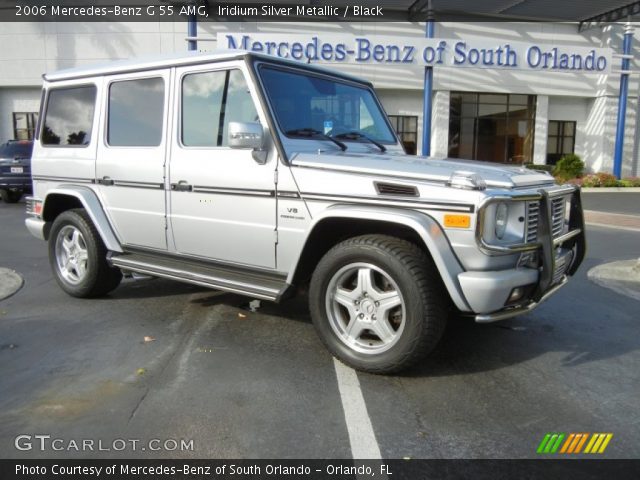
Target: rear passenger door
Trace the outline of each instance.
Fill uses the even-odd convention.
[[[275,171],[278,161],[272,148],[266,164],[259,164],[253,159],[251,150],[229,148],[227,139],[229,122],[258,122],[266,126],[264,114],[258,106],[257,95],[250,81],[244,62],[225,62],[225,64],[201,65],[177,68],[175,77],[176,93],[174,103],[176,134],[172,135],[171,156],[169,171],[170,193],[169,217],[174,251],[179,254],[230,263],[271,269],[275,267],[276,223]],[[271,141],[269,135],[265,133],[267,149]]]
[[[168,126],[167,115],[170,87],[170,70],[161,70],[105,77],[102,128],[103,139],[99,143],[96,168],[96,179],[103,204],[120,240],[124,246],[161,250],[167,250],[166,227],[165,165]]]

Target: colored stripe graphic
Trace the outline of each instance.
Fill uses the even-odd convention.
[[[603,453],[607,447],[613,436],[612,433],[598,433],[593,435],[586,448],[584,453],[599,454]]]
[[[597,454],[601,454],[605,451],[613,436],[613,433],[568,433],[570,434],[552,432],[546,434],[537,448],[537,454],[553,454],[557,453],[564,454],[578,454],[582,453]]]
[[[547,433],[537,449],[537,453],[551,454],[556,453],[561,443],[565,436],[565,433]]]

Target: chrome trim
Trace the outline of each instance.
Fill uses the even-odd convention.
[[[508,309],[489,314],[475,315],[475,322],[480,323],[489,323],[507,319],[530,312],[550,297],[567,283],[567,277],[565,274],[559,283],[552,287],[543,295],[539,301],[533,301],[523,306]]]
[[[470,204],[460,204],[441,202],[434,202],[426,200],[403,200],[399,198],[385,198],[378,196],[374,197],[370,196],[330,195],[306,192],[301,192],[301,195],[304,200],[323,201],[339,201],[352,203],[402,207],[407,208],[416,208],[432,210],[455,211],[470,213],[474,213],[474,206]]]
[[[226,195],[249,196],[272,197],[275,195],[274,190],[251,189],[231,188],[227,188],[195,185],[192,191],[194,192]]]
[[[112,256],[110,260],[112,265],[124,269],[146,274],[190,283],[212,288],[243,294],[247,294],[262,299],[276,301],[282,291],[253,284],[237,282],[219,277],[210,276],[153,264],[125,258],[118,256]]]
[[[95,179],[91,178],[71,177],[44,176],[32,176],[33,181],[45,181],[64,182],[87,183],[95,183]]]
[[[553,239],[554,246],[560,245],[561,244],[569,240],[582,233],[582,229],[578,228],[578,229],[573,230],[566,233],[565,234]]]
[[[478,246],[482,252],[490,255],[495,253],[504,254],[510,254],[530,251],[538,249],[541,245],[539,241],[508,245],[492,245],[487,243],[484,239],[484,228],[485,216],[487,207],[493,203],[504,202],[522,202],[538,201],[542,198],[542,194],[524,194],[511,196],[505,195],[490,196],[483,200],[478,208],[475,237]]]

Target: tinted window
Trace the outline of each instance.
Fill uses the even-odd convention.
[[[42,131],[42,145],[76,145],[85,146],[90,143],[96,93],[96,89],[93,85],[73,88],[52,89],[49,93],[44,124]]]
[[[109,95],[109,103],[107,141],[110,146],[159,146],[162,140],[164,93],[164,82],[162,78],[149,78],[136,80],[122,81],[114,83],[110,86]]]
[[[182,87],[182,143],[186,146],[220,146],[227,145],[227,137],[228,125],[230,121],[247,122],[254,122],[258,121],[257,113],[246,82],[242,73],[238,70],[200,73],[185,76]]]
[[[33,146],[33,143],[30,141],[18,141],[14,142],[10,142],[0,145],[0,158],[31,158]]]
[[[334,136],[351,132],[356,132],[383,143],[395,143],[395,138],[386,121],[385,116],[370,90],[363,86],[348,84],[329,78],[323,78],[302,72],[285,71],[264,67],[260,71],[277,120],[284,133],[304,129],[312,129],[325,134]]]

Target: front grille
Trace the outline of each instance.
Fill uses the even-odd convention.
[[[566,202],[568,196],[562,196],[551,199],[551,211],[552,215],[551,230],[553,238],[557,238],[563,234],[565,230]],[[532,201],[527,203],[527,216],[526,243],[535,242],[538,238],[538,231],[540,206],[538,201]]]
[[[527,203],[527,221],[526,242],[528,243],[537,241],[537,236],[539,216],[539,201],[533,201]]]
[[[562,235],[564,229],[566,197],[562,197],[554,198],[551,203],[552,215],[552,235],[554,239]]]

